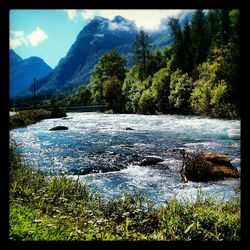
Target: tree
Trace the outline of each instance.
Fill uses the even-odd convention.
[[[89,87],[85,85],[81,85],[77,90],[70,98],[70,104],[74,104],[72,105],[78,104],[76,105],[83,104],[87,104],[91,103],[91,93]]]
[[[150,49],[151,45],[150,44],[148,35],[142,30],[141,30],[137,36],[133,44],[133,63],[141,68],[142,75],[140,80],[144,80],[147,76],[147,61],[149,57],[150,53]]]
[[[183,43],[183,39],[181,27],[179,23],[179,19],[175,18],[170,18],[168,24],[171,30],[171,34],[173,39],[172,52],[173,56],[172,63],[171,67],[173,71],[177,70],[178,68],[181,69],[182,69],[183,63],[183,58],[184,50]]]
[[[90,89],[94,104],[95,103],[103,103],[104,101],[103,89],[103,85],[105,81],[112,78],[113,77],[115,77],[122,82],[124,81],[126,72],[126,61],[124,57],[120,55],[118,51],[114,49],[104,54],[99,60],[98,64],[96,64],[90,78]]]
[[[220,20],[219,14],[220,10],[209,10],[206,17],[206,21],[205,25],[207,37],[208,44],[211,46],[215,46],[217,44],[219,29],[219,22],[220,24],[219,18]]]
[[[123,83],[115,76],[114,76],[104,82],[103,93],[105,102],[112,108],[114,112],[119,112],[123,109],[124,101],[123,103],[122,89]]]
[[[159,70],[164,67],[166,67],[166,57],[164,53],[161,49],[157,48],[153,53],[149,55],[147,65],[147,69],[148,75],[152,76]]]
[[[205,62],[199,66],[199,79],[195,83],[194,88],[191,95],[191,104],[192,108],[196,113],[210,116],[221,117],[234,118],[238,116],[238,110],[237,105],[232,97],[232,92],[231,71],[232,63],[229,59],[231,55],[230,49],[229,51],[227,47],[222,48],[215,48],[211,51],[214,53],[210,56],[209,60]]]
[[[150,88],[143,91],[141,97],[139,101],[139,109],[140,113],[145,114],[155,114],[156,110],[155,105],[155,97],[153,93],[151,88]]]
[[[208,42],[206,34],[205,19],[205,18],[204,14],[202,10],[197,10],[194,14],[192,19],[191,26],[191,33],[192,45],[193,53],[194,67],[198,66],[198,65],[206,60],[208,50],[210,45]]]
[[[179,67],[182,71],[182,72],[189,73],[193,70],[193,57],[192,44],[191,35],[190,26],[188,23],[184,26],[183,35],[183,57],[182,62],[184,64]]]
[[[220,13],[219,28],[219,43],[222,45],[227,45],[229,41],[230,33],[230,23],[229,10],[225,9],[221,9],[219,13]]]
[[[156,101],[156,107],[159,113],[160,112],[166,113],[168,109],[169,104],[168,101],[169,90],[170,80],[170,74],[168,69],[166,68],[162,68],[157,72],[155,73],[153,78],[152,81],[152,93]]]
[[[187,73],[183,74],[182,74],[181,70],[178,70],[171,75],[170,85],[170,89],[169,102],[174,111],[180,113],[188,113],[190,109],[190,97],[192,90],[193,86],[193,82],[192,80]]]

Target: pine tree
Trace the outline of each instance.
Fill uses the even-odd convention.
[[[171,30],[172,37],[174,41],[173,42],[172,49],[173,55],[173,59],[172,63],[173,63],[172,67],[173,71],[177,70],[178,68],[181,69],[182,69],[183,65],[183,53],[184,49],[183,44],[183,39],[181,27],[177,18],[170,18],[168,24]]]
[[[150,53],[150,49],[151,47],[148,35],[142,30],[141,30],[138,35],[137,35],[133,45],[133,63],[140,66],[142,73],[142,79],[140,80],[144,80],[147,76],[148,72],[147,71],[147,61],[149,57]]]
[[[192,19],[191,28],[192,45],[193,53],[194,67],[198,66],[198,65],[206,60],[209,44],[207,40],[205,24],[205,18],[204,14],[202,10],[197,10],[194,14]]]

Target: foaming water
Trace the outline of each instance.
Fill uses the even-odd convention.
[[[190,183],[182,184],[178,170],[181,165],[181,160],[176,155],[169,153],[169,149],[182,148],[189,150],[214,152],[228,155],[233,164],[240,170],[240,121],[203,118],[195,116],[161,115],[163,116],[116,114],[111,115],[96,113],[68,113],[68,118],[43,120],[26,128],[15,129],[10,132],[10,136],[15,140],[22,158],[34,168],[41,170],[48,174],[55,175],[66,174],[75,178],[79,175],[81,180],[89,184],[92,189],[108,199],[122,197],[125,192],[141,191],[144,195],[158,203],[163,203],[174,197],[180,198],[194,195],[200,189],[218,197],[229,199],[235,195],[234,189],[240,185],[240,180],[221,181],[206,183]],[[152,167],[142,167],[137,164],[139,160],[148,155],[160,156],[164,159],[163,166],[167,166],[164,170]],[[49,131],[50,128],[58,125],[67,126],[70,130],[58,131]]]

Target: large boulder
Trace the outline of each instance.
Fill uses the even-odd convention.
[[[64,126],[56,126],[54,127],[48,130],[51,130],[49,131],[63,130],[68,130],[68,127]]]
[[[191,180],[189,181],[200,182],[209,181],[223,179],[227,177],[236,178],[240,176],[237,168],[232,165],[228,157],[224,155],[212,153],[199,153],[194,156],[189,158],[185,160],[184,166],[181,173],[185,181]]]

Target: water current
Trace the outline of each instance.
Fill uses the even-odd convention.
[[[218,181],[202,183],[188,182],[183,184],[178,170],[182,164],[182,160],[178,154],[174,153],[174,149],[184,149],[190,151],[199,151],[219,153],[227,155],[240,172],[240,121],[205,118],[196,116],[162,115],[157,116],[153,115],[112,114],[90,113],[67,113],[67,118],[50,119],[31,125],[26,128],[15,129],[10,132],[10,138],[16,142],[18,151],[25,162],[34,168],[42,171],[49,175],[57,175],[66,174],[73,178],[78,178],[89,185],[92,190],[107,199],[120,198],[127,192],[133,193],[139,191],[146,197],[158,204],[162,204],[174,197],[181,199],[195,196],[199,189],[218,198],[230,199],[236,195],[235,188],[240,186],[240,179],[227,179]],[[157,156],[165,160],[157,166],[139,166],[139,161],[148,156]],[[69,130],[57,131],[48,131],[52,127],[57,125],[67,126]]]

